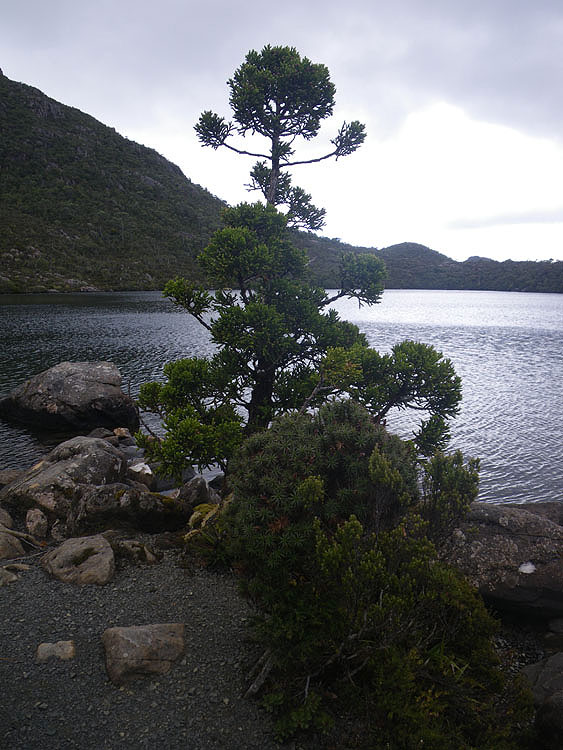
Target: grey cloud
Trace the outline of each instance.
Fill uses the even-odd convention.
[[[230,0],[187,1],[107,0],[77,3],[70,0],[21,0],[4,8],[0,36],[5,74],[38,86],[57,98],[100,116],[111,111],[114,125],[147,122],[166,107],[176,108],[191,121],[203,105],[227,111],[226,81],[249,48],[259,48],[266,43],[292,44],[313,60],[327,63],[338,89],[338,105],[352,110],[362,105],[381,133],[393,131],[413,108],[441,99],[461,107],[474,117],[557,138],[562,136],[563,99],[560,95],[563,73],[563,4],[558,0],[413,0],[352,0],[344,6],[339,0],[286,0],[282,7],[252,0],[237,5]]]

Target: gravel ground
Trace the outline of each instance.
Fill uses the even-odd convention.
[[[161,748],[168,750],[310,750],[322,747],[342,748],[346,743],[342,736],[280,745],[273,740],[271,719],[254,700],[244,699],[245,677],[258,655],[248,639],[248,622],[251,612],[246,602],[237,595],[235,577],[182,567],[177,550],[167,550],[159,564],[140,566],[120,561],[114,578],[106,586],[77,586],[56,581],[41,568],[39,554],[23,559],[32,569],[19,573],[19,580],[0,588],[0,750],[62,750],[73,747],[82,750]],[[107,627],[179,622],[185,625],[185,652],[167,674],[139,680],[118,688],[107,679],[101,635]],[[536,629],[505,624],[496,643],[506,670],[514,674],[545,655]],[[39,643],[74,640],[77,655],[73,661],[50,660],[42,665],[35,660]]]
[[[178,564],[177,554],[168,550],[160,563],[152,566],[123,565],[107,586],[76,586],[51,579],[41,568],[38,555],[25,560],[33,569],[19,574],[19,580],[0,588],[0,748],[35,750],[65,749],[140,748],[245,750],[280,748],[272,738],[270,718],[255,702],[243,698],[245,670],[255,656],[246,638],[249,607],[237,594],[234,578],[202,571],[190,572]],[[166,675],[138,680],[121,689],[110,683],[106,674],[101,635],[107,627],[183,621],[185,625],[185,653]],[[77,657],[71,661],[50,660],[42,665],[34,659],[39,643],[74,640]]]

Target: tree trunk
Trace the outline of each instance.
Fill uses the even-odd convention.
[[[248,407],[248,421],[245,430],[246,434],[250,435],[267,428],[271,421],[273,415],[272,394],[273,396],[274,378],[273,371],[257,370],[255,384],[253,388],[250,403]]]
[[[275,135],[272,139],[271,160],[271,169],[270,180],[266,197],[267,204],[276,206],[276,193],[280,170],[279,147],[279,136]]]

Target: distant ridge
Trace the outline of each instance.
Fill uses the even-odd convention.
[[[226,204],[204,188],[191,182],[180,169],[155,151],[127,139],[87,114],[53,100],[35,88],[10,80],[0,73],[0,293],[45,291],[161,289],[168,279],[178,275],[199,279],[195,258],[220,223],[220,211]],[[461,264],[418,243],[407,242],[382,249],[356,247],[310,233],[294,232],[294,241],[309,252],[311,270],[319,283],[327,287],[338,287],[338,261],[343,252],[369,252],[384,258],[388,271],[387,288],[476,289],[523,291],[563,292],[563,262],[499,262],[474,256]]]

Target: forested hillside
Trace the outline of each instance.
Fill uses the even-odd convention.
[[[51,99],[38,90],[0,76],[0,291],[25,291],[95,287],[103,289],[159,289],[172,275],[195,273],[194,258],[219,223],[221,201],[185,177],[181,170],[153,150],[130,141],[86,114]]]
[[[195,258],[220,223],[220,212],[225,203],[202,187],[191,182],[179,168],[154,151],[125,138],[88,115],[49,98],[39,90],[11,80],[0,74],[0,292],[94,289],[160,289],[168,279],[178,275],[199,277]],[[338,262],[342,252],[371,252],[384,258],[388,271],[387,288],[474,289],[563,292],[563,262],[499,262],[475,257],[461,263],[417,243],[404,243],[383,249],[360,248],[309,233],[295,232],[295,243],[309,252],[313,272],[318,282],[327,287],[338,286]]]

